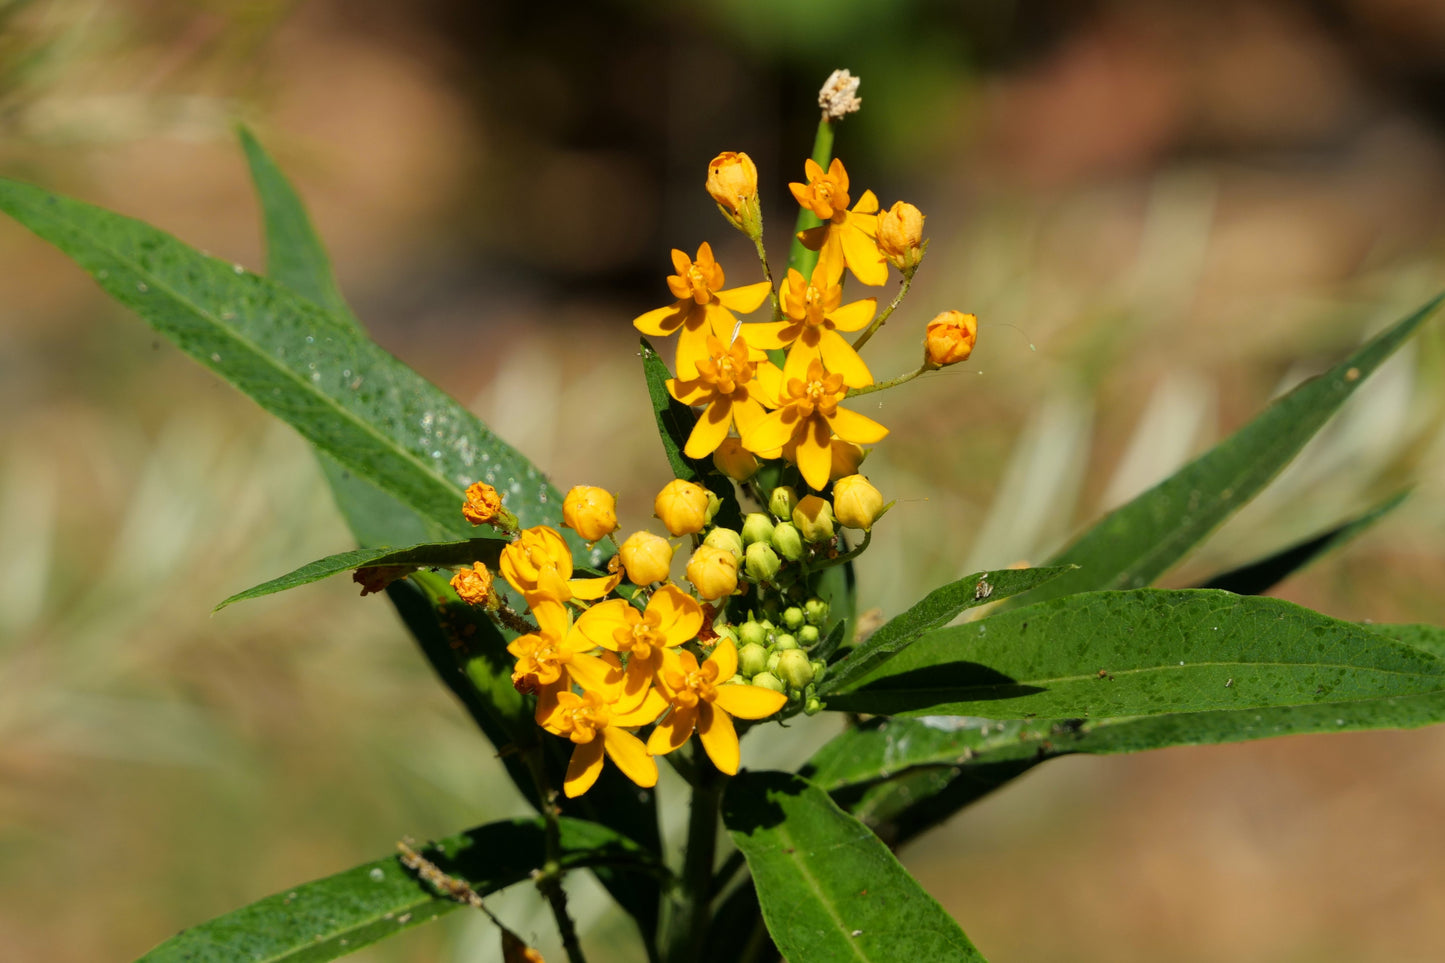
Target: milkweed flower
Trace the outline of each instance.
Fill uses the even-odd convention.
[[[674,547],[665,539],[649,531],[638,531],[629,536],[620,546],[618,554],[626,571],[628,579],[638,586],[644,586],[668,579]]]
[[[640,612],[626,599],[612,599],[596,604],[578,618],[575,629],[588,643],[627,656],[623,693],[626,697],[637,698],[644,694],[655,674],[663,667],[665,653],[696,638],[704,623],[703,610],[698,602],[675,586],[665,585],[653,594],[644,612]]]
[[[568,691],[559,692],[540,723],[550,733],[568,738],[575,744],[564,779],[564,793],[569,799],[579,796],[592,786],[600,774],[605,753],[630,780],[644,788],[657,784],[657,765],[641,740],[625,729],[652,723],[666,706],[665,698],[653,689],[641,703],[628,709],[601,692],[586,689],[581,695]]]
[[[813,360],[820,358],[829,370],[843,375],[844,383],[850,387],[861,387],[872,384],[874,379],[858,353],[840,333],[862,330],[872,319],[876,309],[876,298],[867,298],[842,305],[842,261],[825,256],[818,261],[810,280],[805,280],[800,272],[790,267],[780,292],[780,308],[786,320],[748,325],[746,329],[755,346],[764,349],[789,349],[782,375],[783,379],[802,378]]]
[[[700,597],[706,600],[714,600],[728,597],[737,589],[738,573],[738,561],[731,551],[704,544],[695,550],[686,567],[686,576],[696,589]]]
[[[727,437],[734,423],[740,431],[763,417],[766,403],[777,397],[783,374],[769,361],[752,362],[749,358],[749,343],[740,335],[729,345],[710,334],[706,340],[708,358],[697,361],[697,377],[691,380],[668,380],[666,384],[670,394],[679,401],[690,406],[706,405],[705,409],[694,425],[683,451],[689,458],[702,458],[716,451]]]
[[[691,652],[681,651],[659,675],[659,688],[671,706],[671,713],[657,725],[647,743],[647,751],[653,755],[663,755],[680,747],[697,731],[708,756],[719,770],[730,775],[737,773],[741,750],[732,717],[761,720],[778,712],[787,702],[786,694],[751,685],[725,685],[737,672],[737,650],[731,639],[723,637],[709,657],[700,666]]]
[[[725,437],[713,453],[713,464],[717,470],[735,481],[742,482],[752,477],[760,469],[760,464],[755,456],[743,447],[740,439],[735,437]]]
[[[540,723],[551,699],[561,692],[568,691],[573,683],[587,689],[602,691],[617,689],[623,678],[614,666],[589,652],[596,646],[584,636],[574,631],[568,611],[564,605],[550,601],[540,601],[531,608],[538,625],[537,632],[525,634],[511,641],[506,648],[517,660],[512,675],[513,686],[520,692],[540,695],[537,718]]]
[[[747,153],[725,151],[716,156],[709,164],[705,186],[708,192],[731,223],[754,240],[761,235],[762,224],[757,182],[757,169]]]
[[[617,586],[621,573],[589,579],[572,579],[573,562],[570,550],[560,534],[553,529],[543,525],[522,531],[518,538],[502,550],[499,567],[506,581],[525,598],[534,609],[538,601],[566,602],[574,598],[588,600],[601,598]]]
[[[821,226],[801,232],[798,237],[808,249],[820,251],[821,258],[831,258],[846,265],[862,283],[873,286],[883,285],[887,279],[887,265],[875,239],[877,213],[880,205],[872,190],[865,191],[851,211],[847,209],[850,202],[848,175],[840,159],[834,158],[826,173],[812,158],[805,161],[806,184],[794,182],[788,186],[800,206],[811,211],[824,222]]]
[[[925,365],[931,368],[938,368],[966,360],[971,354],[977,339],[977,317],[972,314],[965,314],[955,310],[941,312],[927,324],[925,338]]]
[[[779,400],[779,410],[770,412],[742,437],[745,447],[766,458],[792,441],[797,465],[805,480],[813,489],[821,491],[827,484],[833,463],[832,437],[835,433],[843,441],[861,445],[875,443],[888,434],[887,428],[865,416],[839,406],[847,392],[841,374],[827,372],[822,362],[815,359],[810,364],[805,379],[789,379]]]
[[[590,486],[574,486],[565,496],[563,506],[563,524],[575,531],[587,542],[594,542],[617,530],[617,525],[615,497],[604,489]]]
[[[678,300],[672,304],[646,313],[634,319],[634,326],[645,335],[667,336],[680,331],[675,368],[678,378],[689,381],[697,376],[697,362],[708,357],[706,339],[709,335],[728,341],[737,323],[733,310],[745,314],[757,309],[768,296],[770,286],[767,281],[722,291],[725,280],[723,269],[717,264],[709,244],[704,241],[698,249],[695,261],[680,250],[672,250],[672,262],[677,273],[667,277],[668,286]]]
[[[834,484],[833,505],[835,519],[845,527],[869,531],[872,525],[884,512],[884,502],[882,494],[863,475],[853,474],[840,479]]]
[[[708,491],[700,485],[681,479],[674,479],[659,492],[654,501],[654,514],[674,537],[700,532],[707,524],[710,501]]]
[[[908,272],[916,267],[923,257],[923,231],[925,216],[914,205],[900,201],[878,215],[876,225],[876,240],[880,251],[887,260],[902,271]]]
[[[459,570],[450,581],[452,587],[463,601],[473,605],[486,605],[494,598],[492,574],[484,563],[476,560],[471,568]]]
[[[480,525],[489,522],[499,514],[502,504],[501,497],[494,487],[484,482],[478,481],[469,486],[465,492],[465,500],[462,510],[463,516],[474,525]]]

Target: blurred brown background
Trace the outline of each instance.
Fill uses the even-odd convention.
[[[622,491],[625,525],[642,526],[667,469],[647,420],[630,318],[666,301],[667,249],[711,240],[736,284],[757,270],[701,189],[706,162],[721,149],[748,150],[763,171],[770,246],[780,264],[795,208],[785,193],[811,143],[814,91],[835,66],[861,74],[864,106],[837,138],[855,184],[924,208],[933,247],[908,304],[869,349],[880,375],[911,367],[924,320],[948,306],[979,313],[983,332],[973,361],[886,395],[875,415],[894,429],[866,469],[897,506],[861,567],[864,604],[893,612],[932,586],[978,568],[1044,558],[1083,523],[1159,479],[1292,385],[1442,288],[1445,197],[1445,7],[1431,0],[1015,2],[709,0],[691,5],[231,0],[0,0],[0,171],[147,219],[222,257],[262,267],[257,213],[230,124],[244,118],[297,181],[330,245],[344,289],[379,341],[474,408],[565,487],[586,482]],[[69,262],[9,222],[0,226],[0,792],[0,957],[18,961],[130,960],[178,928],[387,852],[400,835],[435,836],[524,810],[488,750],[426,671],[383,599],[358,600],[341,580],[207,616],[218,598],[349,544],[303,443],[106,300]],[[1444,730],[1318,737],[1049,763],[902,854],[993,961],[1431,961],[1445,958]],[[1343,618],[1441,622],[1445,566],[1444,339],[1439,320],[1373,381],[1272,489],[1167,581],[1185,585],[1307,535],[1412,483],[1416,495],[1374,531],[1278,593]],[[492,960],[495,934],[463,913],[360,954],[367,961]],[[617,959],[624,926],[580,878],[574,887],[595,959]],[[494,901],[515,927],[553,949],[538,901],[525,890]],[[797,727],[793,757],[744,745],[753,765],[793,765],[828,732]]]

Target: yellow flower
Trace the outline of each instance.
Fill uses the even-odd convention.
[[[746,329],[754,345],[763,349],[790,348],[782,375],[785,380],[804,377],[812,360],[821,359],[829,370],[843,375],[844,383],[850,387],[861,387],[872,384],[874,379],[865,363],[839,331],[854,332],[866,327],[873,317],[877,299],[869,298],[842,305],[841,263],[825,257],[819,261],[809,282],[795,269],[789,269],[780,293],[780,306],[786,320],[748,325]]]
[[[689,381],[669,380],[666,388],[677,400],[691,406],[705,405],[706,409],[695,423],[683,451],[689,458],[701,458],[715,451],[727,437],[734,422],[741,431],[764,416],[764,404],[776,398],[781,382],[781,374],[775,365],[766,361],[753,362],[749,360],[749,345],[742,336],[735,338],[730,346],[710,334],[706,340],[708,358],[697,363],[698,377]]]
[[[676,375],[684,381],[697,377],[697,361],[707,358],[706,338],[710,334],[724,341],[729,340],[737,323],[732,311],[749,313],[757,309],[768,296],[770,286],[767,281],[728,290],[721,290],[724,280],[723,270],[715,261],[709,244],[705,242],[699,246],[695,262],[679,249],[672,250],[672,259],[676,274],[668,276],[667,285],[678,300],[672,304],[646,313],[634,319],[634,326],[645,335],[664,336],[681,331],[676,356]]]
[[[972,314],[964,314],[955,310],[941,312],[927,324],[925,339],[925,364],[934,368],[950,365],[967,359],[971,354],[977,340],[977,317]]]
[[[821,491],[827,484],[833,462],[832,436],[835,432],[841,441],[869,445],[888,435],[888,429],[867,417],[839,406],[847,391],[841,374],[827,373],[822,362],[816,359],[810,363],[805,379],[791,379],[787,381],[778,410],[769,413],[742,437],[744,446],[763,457],[773,457],[792,441],[797,465],[805,480],[813,489]]]
[[[620,546],[619,555],[628,577],[635,585],[642,586],[665,580],[669,577],[671,560],[675,549],[667,540],[648,531],[638,531],[629,536]]]
[[[641,697],[663,665],[664,653],[696,638],[704,623],[702,608],[698,602],[675,586],[665,585],[652,595],[644,612],[639,612],[628,600],[614,599],[598,603],[580,616],[575,628],[589,643],[627,657],[624,695],[629,699]]]
[[[716,469],[733,480],[741,482],[750,478],[761,468],[757,458],[743,447],[739,437],[725,437],[713,453],[713,464]]]
[[[727,597],[736,590],[738,578],[738,560],[729,550],[703,544],[695,550],[686,567],[686,577],[696,588],[700,597],[706,600],[714,600]]]
[[[916,267],[922,257],[924,215],[913,205],[900,201],[887,210],[879,214],[876,223],[876,237],[879,250],[889,262],[902,271],[907,271]]]
[[[746,153],[727,151],[720,154],[709,163],[706,188],[730,222],[754,239],[761,234],[761,213],[757,185],[757,169]]]
[[[660,686],[673,710],[654,730],[647,744],[647,751],[653,755],[663,755],[682,746],[695,730],[699,733],[705,750],[717,768],[726,774],[736,774],[740,759],[739,741],[731,718],[760,719],[776,714],[786,703],[787,695],[752,685],[723,685],[737,672],[737,651],[731,639],[722,637],[711,655],[700,667],[691,652],[684,651],[659,675]]]
[[[706,525],[709,502],[707,490],[700,485],[681,479],[674,479],[665,486],[656,497],[654,503],[655,517],[661,520],[673,537],[700,532]]]
[[[808,184],[790,183],[790,190],[801,206],[813,212],[826,223],[798,235],[807,248],[821,252],[821,258],[845,263],[861,283],[878,287],[887,280],[887,265],[875,240],[878,200],[871,191],[865,191],[854,208],[849,211],[849,179],[841,161],[834,157],[827,173],[811,159],[804,162]]]
[[[487,523],[497,516],[501,508],[501,497],[491,485],[478,481],[469,486],[465,492],[465,502],[462,509],[463,516],[474,525]]]
[[[834,516],[839,523],[846,527],[868,531],[884,510],[883,495],[863,475],[852,474],[838,480],[835,484],[833,496]]]
[[[618,528],[614,496],[603,489],[589,486],[574,486],[565,496],[563,506],[563,524],[577,532],[586,542],[595,542]]]
[[[573,563],[570,550],[560,534],[550,527],[538,526],[521,532],[517,539],[502,550],[499,567],[504,577],[511,586],[524,596],[529,605],[535,608],[538,601],[566,602],[574,598],[586,600],[601,598],[613,589],[620,579],[620,574],[589,579],[572,579]]]
[[[513,685],[520,692],[539,695],[537,718],[540,723],[547,708],[558,693],[568,691],[573,683],[590,690],[614,692],[623,680],[615,667],[588,652],[595,646],[582,635],[572,630],[570,615],[565,606],[555,602],[540,601],[531,608],[539,631],[520,636],[507,645],[507,649],[517,660],[512,676]]]
[[[452,587],[463,601],[473,605],[486,605],[494,597],[493,588],[493,576],[484,563],[478,561],[473,563],[472,568],[459,570],[450,581]]]
[[[569,691],[559,692],[541,724],[548,732],[569,738],[575,745],[564,780],[564,792],[569,799],[579,796],[593,785],[602,769],[604,753],[631,780],[639,786],[650,787],[657,783],[657,767],[641,740],[625,729],[652,723],[666,706],[666,700],[654,690],[636,708],[624,709],[601,692],[589,690],[579,695]]]

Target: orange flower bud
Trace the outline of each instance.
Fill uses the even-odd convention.
[[[494,596],[493,587],[493,575],[482,562],[476,561],[472,568],[459,570],[452,578],[450,584],[462,600],[473,605],[487,605]]]
[[[491,485],[478,481],[467,488],[465,494],[466,500],[462,509],[463,516],[475,526],[492,521],[500,513],[502,503],[501,496]]]
[[[732,223],[751,237],[756,238],[761,234],[761,216],[757,185],[757,169],[746,153],[726,151],[714,158],[709,164],[706,189]]]
[[[680,479],[673,479],[656,497],[654,504],[655,516],[661,520],[672,536],[678,536],[697,533],[707,524],[709,504],[708,491],[700,485]]]
[[[726,437],[713,454],[713,465],[721,472],[736,481],[745,481],[759,470],[759,463],[754,454],[744,449],[739,438]]]
[[[674,548],[666,539],[647,531],[638,531],[627,538],[620,547],[619,554],[630,581],[641,586],[668,579]]]
[[[738,579],[738,561],[730,551],[703,544],[694,552],[686,567],[687,579],[694,585],[700,597],[706,600],[714,600],[727,597],[736,590]]]
[[[585,541],[594,542],[615,531],[618,526],[615,508],[615,500],[612,494],[600,488],[588,486],[575,486],[566,494],[563,505],[563,524],[577,532]]]
[[[908,271],[916,267],[923,255],[923,239],[924,215],[913,205],[900,201],[878,215],[876,226],[876,239],[880,252],[895,266],[904,271]]]
[[[838,480],[835,485],[833,495],[834,518],[845,527],[868,531],[885,509],[882,495],[863,475],[853,474]]]
[[[977,336],[977,317],[972,314],[964,314],[955,310],[939,313],[927,326],[925,340],[925,364],[932,368],[947,366],[967,359],[973,350]]]

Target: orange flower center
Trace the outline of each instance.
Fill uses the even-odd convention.
[[[805,417],[817,413],[830,418],[836,411],[838,405],[847,394],[841,374],[824,374],[822,365],[816,361],[809,365],[808,380],[792,379],[787,386],[787,405],[797,411],[800,416]]]
[[[618,628],[613,635],[620,652],[631,653],[634,657],[644,660],[650,659],[654,649],[666,647],[666,637],[660,630],[660,617],[655,613],[646,613],[628,628]]]
[[[598,730],[606,727],[610,721],[607,708],[594,693],[587,693],[581,696],[571,693],[561,693],[559,697],[559,709],[548,723],[577,743],[582,744],[591,742],[596,736]]]

